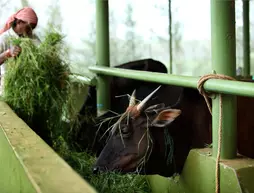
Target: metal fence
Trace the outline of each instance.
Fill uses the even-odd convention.
[[[108,76],[115,76],[153,82],[164,84],[180,86],[186,87],[197,88],[199,77],[183,76],[168,74],[114,68],[109,66],[109,32],[108,9],[108,0],[96,0],[96,43],[97,65],[88,67],[90,71],[97,74],[96,78],[97,94],[97,110],[99,115],[110,108],[109,95],[110,97]],[[216,73],[234,77],[236,76],[236,58],[235,49],[236,45],[235,36],[235,1],[215,0],[211,0],[211,39],[212,61],[212,68]],[[236,117],[236,95],[243,96],[254,97],[254,84],[250,82],[210,79],[204,85],[205,90],[217,93],[222,93],[222,102],[224,103],[222,115],[223,115],[223,121],[221,145],[221,157],[225,159],[232,159],[236,157],[237,150],[236,145],[236,124],[232,124]],[[244,74],[247,78],[250,72],[250,66],[249,21],[249,1],[244,1],[243,5],[244,43]],[[217,133],[219,125],[219,96],[212,100],[212,113],[213,133]],[[213,156],[217,156],[218,140],[217,135],[213,135]]]

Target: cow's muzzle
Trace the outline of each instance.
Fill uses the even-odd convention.
[[[93,167],[93,174],[98,174],[99,172],[99,167]]]

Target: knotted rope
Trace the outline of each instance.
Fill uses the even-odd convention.
[[[216,187],[215,191],[216,193],[220,193],[220,169],[219,165],[220,159],[221,148],[222,124],[222,102],[222,94],[219,94],[219,120],[218,139],[218,145],[216,163],[216,174],[215,172]],[[210,79],[214,79],[233,80],[237,80],[233,78],[232,77],[220,74],[208,74],[203,76],[199,79],[197,89],[199,90],[200,94],[204,97],[209,110],[212,116],[212,109],[210,104],[208,100],[209,94],[206,92],[205,91],[203,87],[205,82]]]

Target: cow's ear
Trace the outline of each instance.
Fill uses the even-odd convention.
[[[160,103],[162,104],[153,105],[149,107],[145,110],[145,113],[156,113],[160,111],[165,108],[165,104],[164,103]]]
[[[164,110],[159,113],[152,122],[152,125],[150,126],[160,127],[164,127],[171,123],[172,122],[181,114],[181,110],[177,109],[166,109],[168,110]]]

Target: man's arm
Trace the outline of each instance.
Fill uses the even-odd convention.
[[[8,51],[6,51],[0,54],[0,65],[2,65],[5,61],[6,60],[10,57],[10,52]]]
[[[8,57],[7,46],[5,35],[1,35],[0,38],[0,65],[2,65]]]
[[[0,65],[2,65],[5,61],[6,60],[11,57],[16,57],[21,52],[21,48],[19,46],[16,46],[12,47],[13,48],[7,50],[0,54]]]
[[[0,37],[0,67],[8,58],[12,57],[16,57],[21,52],[21,48],[18,46],[11,46],[10,42],[9,41],[10,36],[6,36],[6,34],[4,35],[1,34]]]

